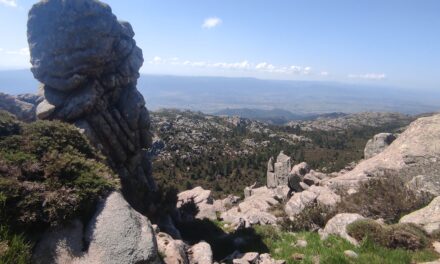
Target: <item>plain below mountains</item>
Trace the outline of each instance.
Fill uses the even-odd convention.
[[[171,108],[186,109],[208,113],[215,113],[228,109],[241,109],[241,117],[247,117],[244,109],[270,110],[264,114],[283,118],[287,111],[293,113],[288,120],[307,119],[316,114],[341,112],[350,113],[367,111],[384,112],[398,112],[410,114],[415,114],[440,110],[440,91],[398,89],[391,87],[347,84],[332,82],[300,81],[265,80],[249,78],[199,77],[168,76],[154,75],[142,75],[138,82],[138,88],[146,99],[148,107],[152,110],[156,110],[160,108]],[[9,94],[36,93],[38,85],[29,70],[15,70],[13,71],[0,71],[0,91]],[[282,108],[284,113],[279,113]]]

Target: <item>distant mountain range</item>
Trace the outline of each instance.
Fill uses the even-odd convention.
[[[321,114],[295,114],[289,111],[282,109],[276,108],[269,110],[258,109],[240,108],[230,109],[232,108],[227,108],[214,113],[214,115],[223,116],[237,116],[250,119],[257,120],[268,123],[273,124],[279,125],[288,123],[290,121],[308,121],[315,120],[318,118],[333,118],[342,117],[348,114],[337,112],[333,113]]]
[[[236,114],[245,117],[257,116],[263,119],[267,117],[293,120],[298,119],[311,118],[315,115],[338,112],[351,113],[367,111],[396,112],[415,114],[440,110],[440,91],[411,90],[363,85],[356,85],[332,82],[299,81],[263,80],[252,78],[196,77],[149,75],[142,75],[138,82],[138,88],[145,97],[148,107],[153,110],[164,108],[188,109],[208,113],[222,113],[227,115]],[[14,71],[0,71],[0,91],[11,94],[17,94],[29,92],[33,93],[37,91],[38,83],[33,77],[29,70],[16,70]]]

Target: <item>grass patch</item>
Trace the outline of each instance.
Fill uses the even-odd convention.
[[[367,239],[362,242],[358,248],[354,246],[345,240],[335,236],[331,236],[326,240],[322,241],[317,233],[313,232],[301,232],[297,233],[281,232],[271,227],[262,226],[256,227],[256,231],[263,239],[264,244],[268,247],[271,254],[275,259],[285,260],[289,263],[314,263],[318,258],[321,264],[338,264],[347,263],[376,264],[401,264],[425,261],[437,260],[440,256],[431,249],[418,250],[414,251],[401,249],[390,249],[379,245],[371,240]],[[356,259],[349,259],[344,254],[344,250],[353,250],[360,256]],[[306,240],[308,244],[306,248],[295,247],[296,240]],[[296,253],[304,254],[304,260],[293,260],[292,255]]]
[[[22,235],[15,235],[11,234],[6,226],[0,226],[0,264],[7,264],[11,263],[18,264],[25,264],[30,263],[31,253],[31,245],[26,241]]]

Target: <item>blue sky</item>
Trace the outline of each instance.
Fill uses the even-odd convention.
[[[120,20],[128,20],[134,27],[138,44],[143,50],[145,62],[141,72],[157,74],[235,76],[244,76],[271,79],[317,80],[375,84],[414,88],[440,89],[440,1],[434,0],[237,0],[106,0]],[[26,23],[28,10],[35,1],[25,0],[0,0],[0,69],[28,68],[28,56],[26,37]]]

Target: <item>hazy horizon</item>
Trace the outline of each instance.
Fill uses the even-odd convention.
[[[130,21],[136,34],[135,39],[143,50],[145,62],[141,72],[146,74],[188,76],[252,77],[262,79],[326,81],[389,87],[438,90],[440,82],[438,63],[440,59],[440,36],[436,33],[440,27],[440,1],[430,0],[421,2],[392,0],[388,1],[372,0],[350,1],[344,0],[330,1],[294,1],[282,0],[274,2],[244,0],[239,2],[230,0],[220,2],[178,1],[138,0],[124,1],[109,0],[103,1],[111,6],[118,19]],[[27,12],[35,0],[2,0],[0,4],[0,22],[5,26],[0,28],[0,69],[29,68],[29,54],[26,37]]]

